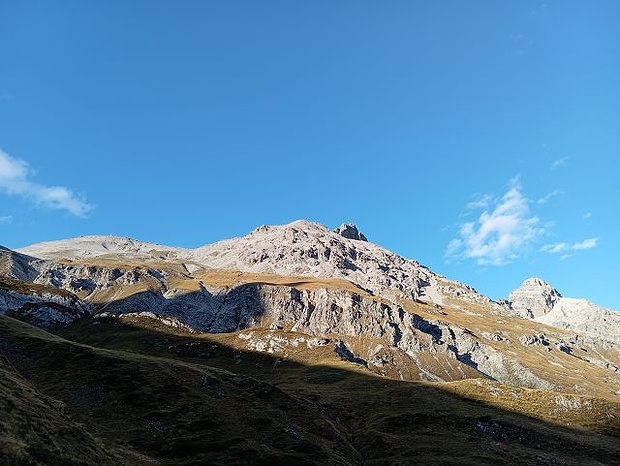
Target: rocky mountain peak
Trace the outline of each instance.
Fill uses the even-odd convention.
[[[285,225],[262,226],[245,236],[222,241],[193,250],[189,259],[211,269],[236,270],[254,273],[272,273],[284,275],[346,279],[366,290],[389,298],[401,293],[408,297],[419,298],[423,293],[422,288],[430,286],[432,273],[415,261],[410,261],[366,240],[355,225],[345,224],[335,232],[321,224],[304,220],[298,220]]]
[[[533,318],[541,317],[551,311],[562,295],[551,285],[542,279],[535,277],[531,277],[524,281],[522,285],[511,293],[509,299],[513,311],[524,317]]]
[[[335,229],[334,232],[346,238],[355,240],[368,241],[365,235],[362,234],[358,229],[355,224],[351,223],[343,223],[340,227]]]

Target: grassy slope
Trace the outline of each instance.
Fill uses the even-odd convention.
[[[263,354],[247,353],[235,348],[236,335],[188,336],[111,322],[94,325],[84,323],[64,332],[65,340],[6,317],[0,317],[1,352],[20,375],[16,376],[35,391],[36,398],[61,401],[66,406],[67,422],[85,424],[89,439],[100,438],[121,464],[138,464],[136,451],[164,465],[217,464],[568,464],[613,464],[620,455],[616,420],[571,429],[489,405],[490,400],[471,400],[459,394],[464,390],[453,384],[444,386],[402,382],[372,376],[335,358],[325,347],[318,349],[312,364],[285,361]],[[53,421],[38,416],[37,428],[46,429],[69,449],[86,440],[62,436]],[[107,464],[93,452],[85,451],[86,464]],[[4,388],[3,399],[13,395],[23,388],[14,384]],[[611,412],[618,414],[618,407],[610,404]]]
[[[49,396],[66,403],[75,421],[85,424],[94,435],[104,439],[112,450],[137,450],[166,464],[242,464],[245,457],[245,464],[315,464],[305,460],[311,458],[323,463],[344,464],[349,449],[336,431],[314,413],[314,407],[308,401],[291,396],[272,385],[230,372],[185,362],[177,359],[95,348],[60,339],[9,318],[0,317],[0,330],[6,338],[5,355],[30,383]],[[43,419],[41,423],[48,429],[55,430]],[[93,455],[89,464],[99,463]],[[125,464],[136,464],[131,460]]]
[[[47,395],[40,391],[33,382],[21,374],[33,369],[31,365],[23,364],[28,357],[23,354],[15,354],[18,350],[13,341],[15,331],[37,342],[41,336],[48,342],[63,341],[48,334],[43,334],[36,328],[1,316],[0,336],[0,465],[84,465],[97,464],[103,466],[116,465],[130,459],[137,459],[141,456],[129,451],[124,454],[120,452],[106,449],[102,441],[89,433],[84,426],[76,422],[71,416],[63,402]]]

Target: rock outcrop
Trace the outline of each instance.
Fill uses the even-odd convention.
[[[509,297],[510,306],[515,313],[525,318],[536,319],[550,312],[561,297],[560,293],[548,283],[538,278],[533,277],[527,279],[522,285],[511,293]]]
[[[69,324],[79,319],[91,317],[91,306],[65,290],[35,284],[5,277],[0,277],[0,314],[5,314],[41,327],[50,327]]]
[[[30,256],[13,251],[4,247],[0,246],[0,276],[12,278],[25,281],[32,281],[39,275],[33,265],[34,264],[42,261]]]
[[[358,239],[350,239],[317,223],[300,220],[286,225],[274,226],[262,226],[245,236],[219,242],[189,251],[186,260],[213,269],[237,270],[258,273],[265,272],[291,276],[338,278],[346,279],[375,294],[391,300],[408,299],[430,301],[441,305],[445,297],[457,296],[459,301],[491,303],[489,299],[479,294],[473,289],[435,274],[415,260],[409,260],[375,244]],[[350,228],[343,231],[358,231]]]
[[[351,223],[343,223],[340,227],[335,229],[334,232],[348,239],[364,241],[368,241],[366,237],[359,231],[355,224]]]

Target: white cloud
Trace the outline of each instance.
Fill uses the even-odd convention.
[[[522,255],[525,249],[539,237],[544,232],[543,228],[538,227],[539,219],[531,214],[528,206],[530,202],[523,194],[519,181],[515,178],[510,183],[509,189],[501,198],[489,199],[488,205],[490,209],[482,212],[476,221],[463,223],[459,230],[459,237],[450,241],[446,250],[446,257],[450,258],[455,257],[474,259],[479,265],[503,265],[513,261]]]
[[[12,222],[12,216],[8,215],[10,216],[0,216],[0,224],[7,224]]]
[[[586,239],[581,242],[573,244],[572,249],[576,250],[589,249],[596,247],[598,243],[598,237],[596,238],[590,238]]]
[[[598,238],[589,238],[579,242],[577,242],[572,244],[564,242],[553,243],[545,245],[540,248],[541,251],[546,252],[550,254],[556,254],[569,251],[574,251],[595,248],[598,244]],[[566,254],[559,259],[564,260],[566,255],[569,257],[573,254]]]
[[[554,254],[562,252],[571,249],[571,247],[569,243],[563,242],[559,242],[561,243],[557,243],[549,244],[545,245],[540,248],[541,251],[551,253],[549,254]]]
[[[31,200],[38,204],[52,209],[65,210],[74,215],[81,217],[85,216],[95,207],[87,203],[83,197],[62,186],[48,186],[40,184],[30,179],[30,172],[28,164],[23,160],[12,157],[0,149],[0,190],[10,195],[21,196]]]
[[[470,202],[466,205],[467,209],[476,209],[485,208],[490,204],[492,200],[492,196],[487,194],[483,195],[478,194],[478,195],[473,196],[476,198],[474,200]]]
[[[591,217],[592,215],[592,213],[590,212],[586,212],[582,217],[583,219],[587,219]]]
[[[558,168],[566,166],[569,159],[569,157],[563,157],[554,161],[551,166],[551,170],[554,170]]]
[[[536,202],[539,204],[543,204],[547,203],[550,199],[556,196],[563,194],[563,193],[560,189],[556,189],[541,198],[539,198]]]

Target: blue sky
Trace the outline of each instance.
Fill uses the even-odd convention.
[[[164,244],[192,247],[243,234],[262,224],[282,224],[304,217],[333,227],[354,221],[370,240],[426,265],[434,271],[466,283],[497,300],[533,275],[548,280],[566,296],[585,297],[601,305],[620,310],[617,269],[620,258],[618,215],[620,130],[620,1],[296,1],[0,1],[0,244],[13,248],[45,240],[92,234],[116,234]]]

